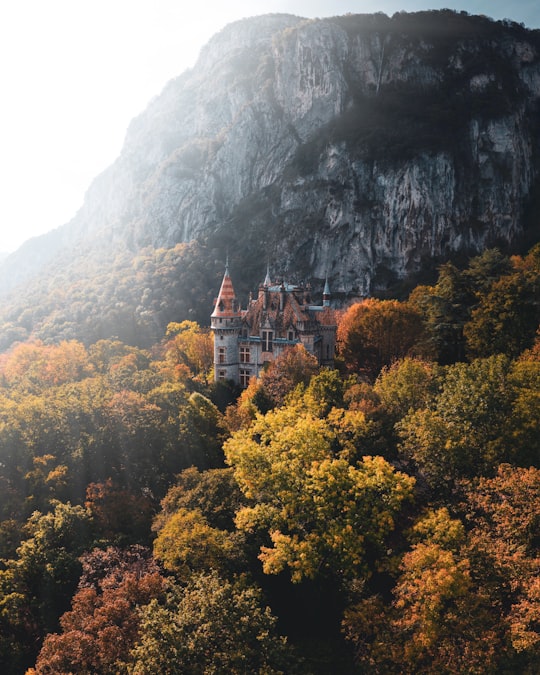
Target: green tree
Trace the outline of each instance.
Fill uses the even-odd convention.
[[[179,443],[182,450],[182,462],[176,470],[180,470],[192,465],[202,468],[214,468],[223,465],[223,456],[221,447],[225,436],[225,430],[221,414],[215,405],[206,397],[199,393],[195,392],[189,398],[186,406],[182,407],[178,413],[179,425]]]
[[[502,277],[492,284],[488,291],[479,297],[478,305],[472,310],[471,317],[463,329],[467,344],[467,352],[472,357],[488,356],[492,354],[503,353],[512,358],[516,358],[524,350],[531,347],[540,321],[540,311],[538,301],[540,294],[540,273],[536,270],[518,268],[514,273]]]
[[[423,475],[433,487],[449,488],[457,478],[489,473],[501,462],[514,457],[514,448],[506,442],[509,430],[513,427],[512,408],[515,392],[510,380],[510,362],[505,356],[496,356],[486,359],[479,359],[470,364],[459,363],[449,367],[441,391],[430,408],[419,409],[408,414],[399,425],[402,453],[415,461]]]
[[[140,638],[132,651],[128,671],[133,675],[216,673],[275,675],[293,672],[294,663],[285,640],[276,634],[276,619],[263,604],[260,592],[254,587],[241,582],[229,582],[212,573],[193,577],[184,588],[172,585],[166,605],[153,601],[142,610]]]
[[[5,561],[0,574],[0,614],[1,632],[4,639],[3,646],[10,643],[15,659],[18,653],[24,653],[27,659],[31,659],[37,646],[45,634],[57,628],[59,616],[67,609],[81,572],[80,556],[91,543],[93,534],[90,516],[82,507],[68,504],[57,503],[53,511],[45,514],[35,512],[29,520],[25,528],[27,536],[18,547],[15,558]],[[14,666],[10,652],[4,654],[3,665],[7,668]]]
[[[170,488],[161,503],[161,512],[156,516],[155,526],[158,531],[163,523],[179,509],[198,510],[203,514],[209,525],[215,528],[231,531],[235,529],[234,520],[236,512],[245,502],[243,495],[235,479],[232,468],[214,469],[200,471],[194,467],[190,467],[179,474],[176,479],[176,484]]]
[[[414,289],[409,298],[409,302],[420,314],[423,318],[432,352],[436,359],[443,364],[449,364],[463,360],[465,355],[464,346],[463,328],[469,316],[469,310],[474,298],[469,281],[457,267],[451,263],[446,263],[440,267],[438,280],[435,286],[419,286]]]
[[[430,407],[433,403],[438,392],[440,379],[439,371],[435,364],[417,359],[407,358],[397,361],[382,370],[374,384],[373,390],[378,396],[386,412],[391,418],[395,422],[402,418],[411,411]]]

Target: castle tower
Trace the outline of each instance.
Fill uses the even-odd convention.
[[[239,377],[239,362],[238,339],[240,334],[242,313],[235,294],[227,264],[219,293],[215,303],[214,310],[211,316],[211,328],[214,334],[214,380],[232,380],[237,382]]]

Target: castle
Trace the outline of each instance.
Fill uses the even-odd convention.
[[[316,356],[320,365],[333,367],[336,336],[336,321],[335,312],[330,305],[330,292],[327,280],[324,288],[322,305],[311,305],[309,289],[283,282],[273,285],[268,271],[255,299],[250,298],[247,309],[242,310],[236,296],[227,265],[219,293],[211,317],[211,328],[214,334],[214,368],[216,381],[231,380],[246,388],[251,378],[259,376],[262,370],[286,349],[301,343],[306,350]]]

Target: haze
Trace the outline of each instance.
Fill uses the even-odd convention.
[[[497,19],[510,18],[532,28],[540,28],[540,4],[535,0],[524,0],[511,6],[506,2],[487,0],[471,2],[423,2],[416,0],[389,0],[376,3],[350,0],[266,0],[199,3],[191,9],[173,0],[49,0],[46,4],[40,0],[7,0],[0,7],[0,72],[2,87],[2,105],[0,113],[0,180],[0,251],[12,252],[26,240],[67,223],[82,204],[85,192],[91,180],[118,157],[129,121],[143,110],[152,97],[159,94],[166,82],[194,64],[201,47],[227,23],[244,17],[272,12],[286,12],[308,17],[321,17],[347,13],[412,11],[448,7],[473,14],[482,13]]]

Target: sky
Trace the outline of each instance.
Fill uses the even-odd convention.
[[[12,252],[28,239],[67,223],[82,205],[85,192],[94,178],[112,163],[120,153],[128,125],[164,87],[167,82],[194,65],[202,46],[228,23],[245,17],[274,12],[285,12],[307,17],[322,17],[350,13],[413,11],[448,7],[498,19],[508,18],[532,28],[540,28],[540,0],[484,0],[429,2],[417,0],[213,0],[188,3],[177,0],[1,0],[0,12],[0,252]]]

